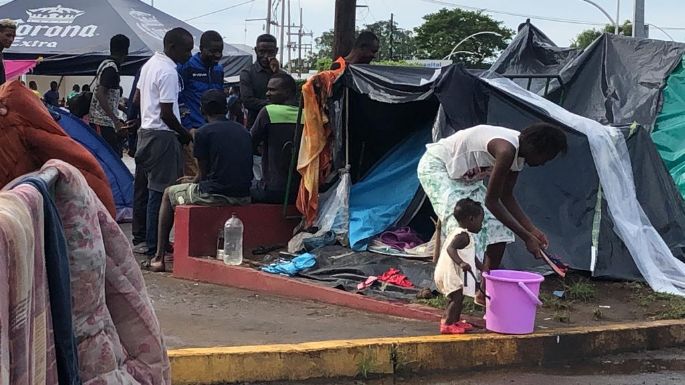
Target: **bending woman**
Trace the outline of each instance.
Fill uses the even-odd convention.
[[[452,214],[455,203],[462,199],[470,198],[486,205],[483,228],[479,236],[476,252],[476,256],[484,255],[483,272],[499,268],[507,243],[514,243],[514,234],[524,241],[529,252],[537,258],[541,257],[541,249],[547,248],[548,240],[544,233],[537,228],[522,210],[513,194],[518,175],[525,165],[533,167],[541,166],[567,150],[566,136],[558,127],[545,123],[537,123],[526,128],[520,132],[502,127],[487,125],[480,125],[462,130],[435,143],[427,145],[427,150],[418,165],[418,176],[421,184],[442,224],[442,235],[449,234],[458,225]],[[481,292],[476,298],[477,303],[484,304],[484,299]]]

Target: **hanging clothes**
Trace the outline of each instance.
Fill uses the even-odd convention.
[[[0,99],[7,107],[9,113],[5,116],[0,116],[0,143],[4,144],[0,148],[0,188],[20,176],[37,170],[47,161],[51,159],[60,159],[78,168],[112,216],[117,216],[110,184],[100,165],[90,152],[69,137],[54,119],[39,99],[27,88],[17,81],[6,83],[0,88]]]
[[[44,230],[43,242],[51,311],[58,376],[60,385],[81,385],[77,348],[72,319],[72,309],[69,264],[69,257],[62,222],[48,187],[42,179],[35,177],[23,179],[20,186],[16,187],[12,191],[21,195],[25,195],[27,200],[35,196],[34,188],[40,194],[43,202]]]
[[[169,362],[160,326],[147,293],[141,271],[133,255],[129,241],[103,204],[77,169],[63,161],[51,160],[44,165],[43,169],[54,167],[59,171],[59,177],[54,186],[54,200],[63,224],[70,258],[69,267],[71,276],[72,312],[78,344],[78,353],[81,379],[84,385],[162,385],[171,384]]]
[[[323,71],[309,79],[302,88],[302,95],[304,102],[304,124],[297,165],[297,170],[302,176],[296,204],[299,211],[304,215],[306,225],[311,226],[316,218],[318,207],[319,181],[331,172],[332,156],[330,149],[332,131],[327,111],[327,102],[332,93],[334,83],[344,72],[347,64],[343,58],[339,58],[336,62],[340,67],[334,70]]]
[[[57,385],[58,381],[54,342],[43,250],[43,219],[42,196],[32,187],[24,186],[20,195],[16,192],[0,192],[0,383],[16,385]]]

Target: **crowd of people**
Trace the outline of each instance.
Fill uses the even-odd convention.
[[[185,204],[210,205],[243,205],[255,202],[279,204],[288,196],[291,203],[295,198],[300,176],[292,167],[293,143],[298,116],[297,85],[293,77],[285,72],[276,58],[278,47],[276,37],[266,34],[258,37],[255,48],[257,61],[240,72],[240,88],[224,86],[223,69],[219,63],[223,55],[223,38],[216,31],[207,31],[200,37],[199,52],[192,55],[193,37],[187,30],[176,28],[168,32],[164,39],[164,52],[155,54],[141,69],[135,78],[128,120],[120,129],[135,133],[135,156],[136,164],[133,233],[136,251],[150,256],[146,266],[153,271],[165,271],[165,255],[169,250],[169,234],[172,226],[175,206]],[[350,56],[354,60],[372,61],[378,49],[378,39],[368,45],[368,33],[356,49],[366,53]],[[121,59],[113,57],[114,64],[121,63]]]

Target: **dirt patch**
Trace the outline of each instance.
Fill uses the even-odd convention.
[[[541,287],[540,297],[544,304],[538,311],[536,327],[540,329],[598,325],[621,322],[642,321],[685,318],[685,298],[667,294],[656,293],[643,283],[635,282],[621,282],[594,280],[579,274],[570,274],[564,279],[554,276],[547,276]],[[467,297],[463,313],[480,319],[484,314],[483,309],[474,305]],[[418,302],[438,308],[444,308],[446,302],[441,296]]]

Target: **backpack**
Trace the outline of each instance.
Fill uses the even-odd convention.
[[[69,100],[67,106],[71,113],[81,119],[86,115],[89,114],[90,107],[93,95],[93,93],[89,91],[85,92],[81,92],[76,96]]]

